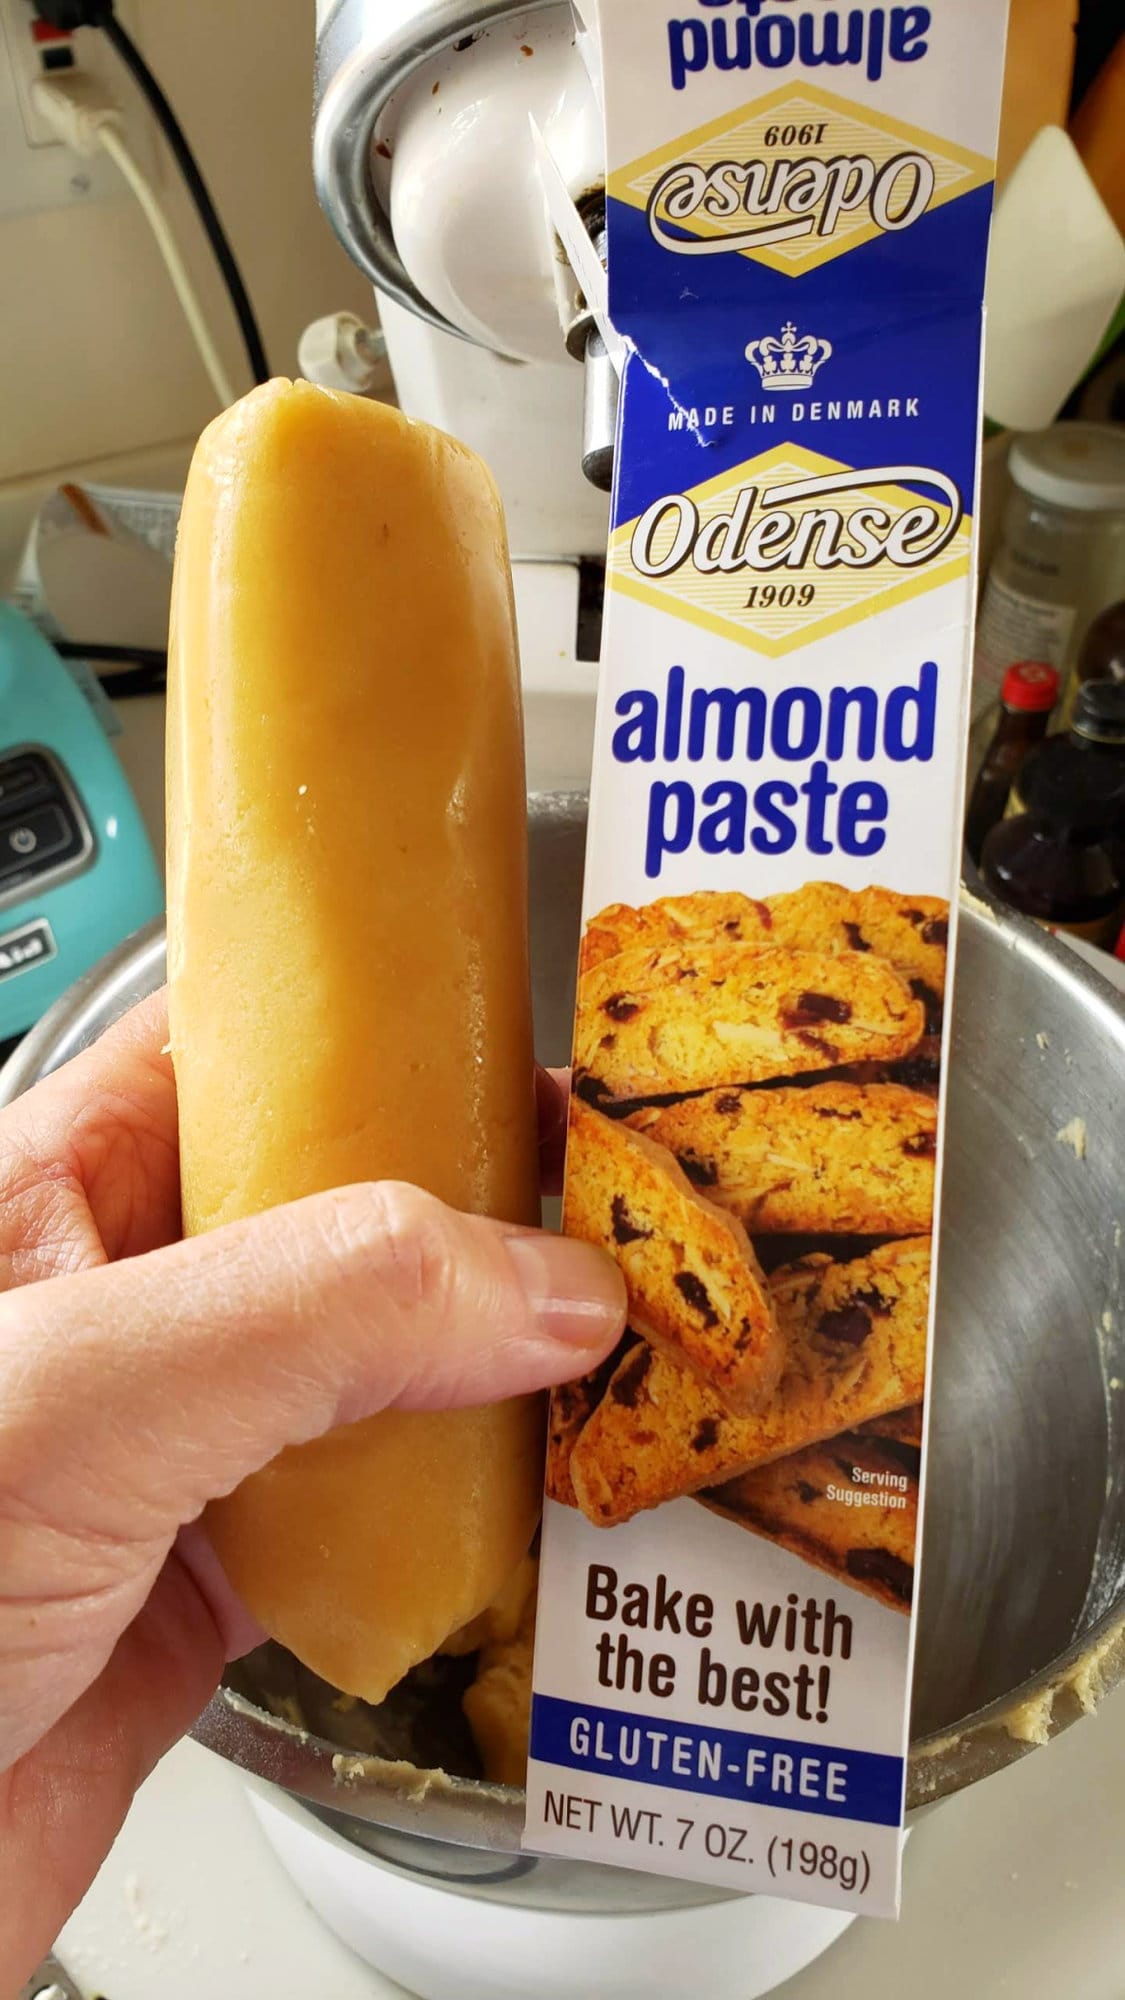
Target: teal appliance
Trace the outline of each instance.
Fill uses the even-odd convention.
[[[94,711],[52,646],[24,616],[0,603],[0,1058],[68,986],[116,944],[163,909],[163,888],[152,848],[126,777]]]

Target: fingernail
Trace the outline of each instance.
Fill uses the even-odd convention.
[[[626,1291],[621,1272],[606,1253],[586,1243],[544,1233],[509,1237],[505,1245],[518,1281],[539,1328],[548,1337],[571,1346],[607,1347],[623,1328],[626,1310]]]

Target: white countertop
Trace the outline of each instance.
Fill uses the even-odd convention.
[[[784,2000],[876,2000],[907,1991],[916,2000],[1121,2000],[1125,1993],[1125,1692],[1117,1691],[1098,1713],[1002,1774],[942,1805],[915,1829],[905,1857],[903,1918],[898,1925],[861,1919],[819,1963],[784,1987]],[[265,1844],[235,1770],[191,1742],[174,1749],[139,1794],[116,1847],[59,1941],[59,1956],[86,1989],[115,2000],[305,2000],[395,2000],[404,1990],[361,1965],[311,1914]],[[666,1993],[654,1968],[653,1996]]]

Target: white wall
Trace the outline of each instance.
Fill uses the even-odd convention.
[[[120,458],[121,469],[150,466],[160,475],[184,463],[191,441],[215,410],[213,395],[183,324],[148,229],[134,201],[125,200],[37,214],[0,223],[0,561],[17,517],[57,473]],[[138,39],[188,133],[244,273],[276,374],[295,370],[298,333],[317,314],[345,307],[374,318],[371,290],[336,243],[315,202],[309,161],[315,0],[134,0]],[[249,385],[240,343],[209,253],[171,160],[164,149],[162,188],[236,383]],[[135,87],[122,71],[122,92]]]

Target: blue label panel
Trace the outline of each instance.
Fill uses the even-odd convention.
[[[897,1827],[902,1823],[904,1761],[897,1757],[699,1725],[536,1695],[532,1709],[531,1754],[535,1760],[569,1769],[745,1803]]]

